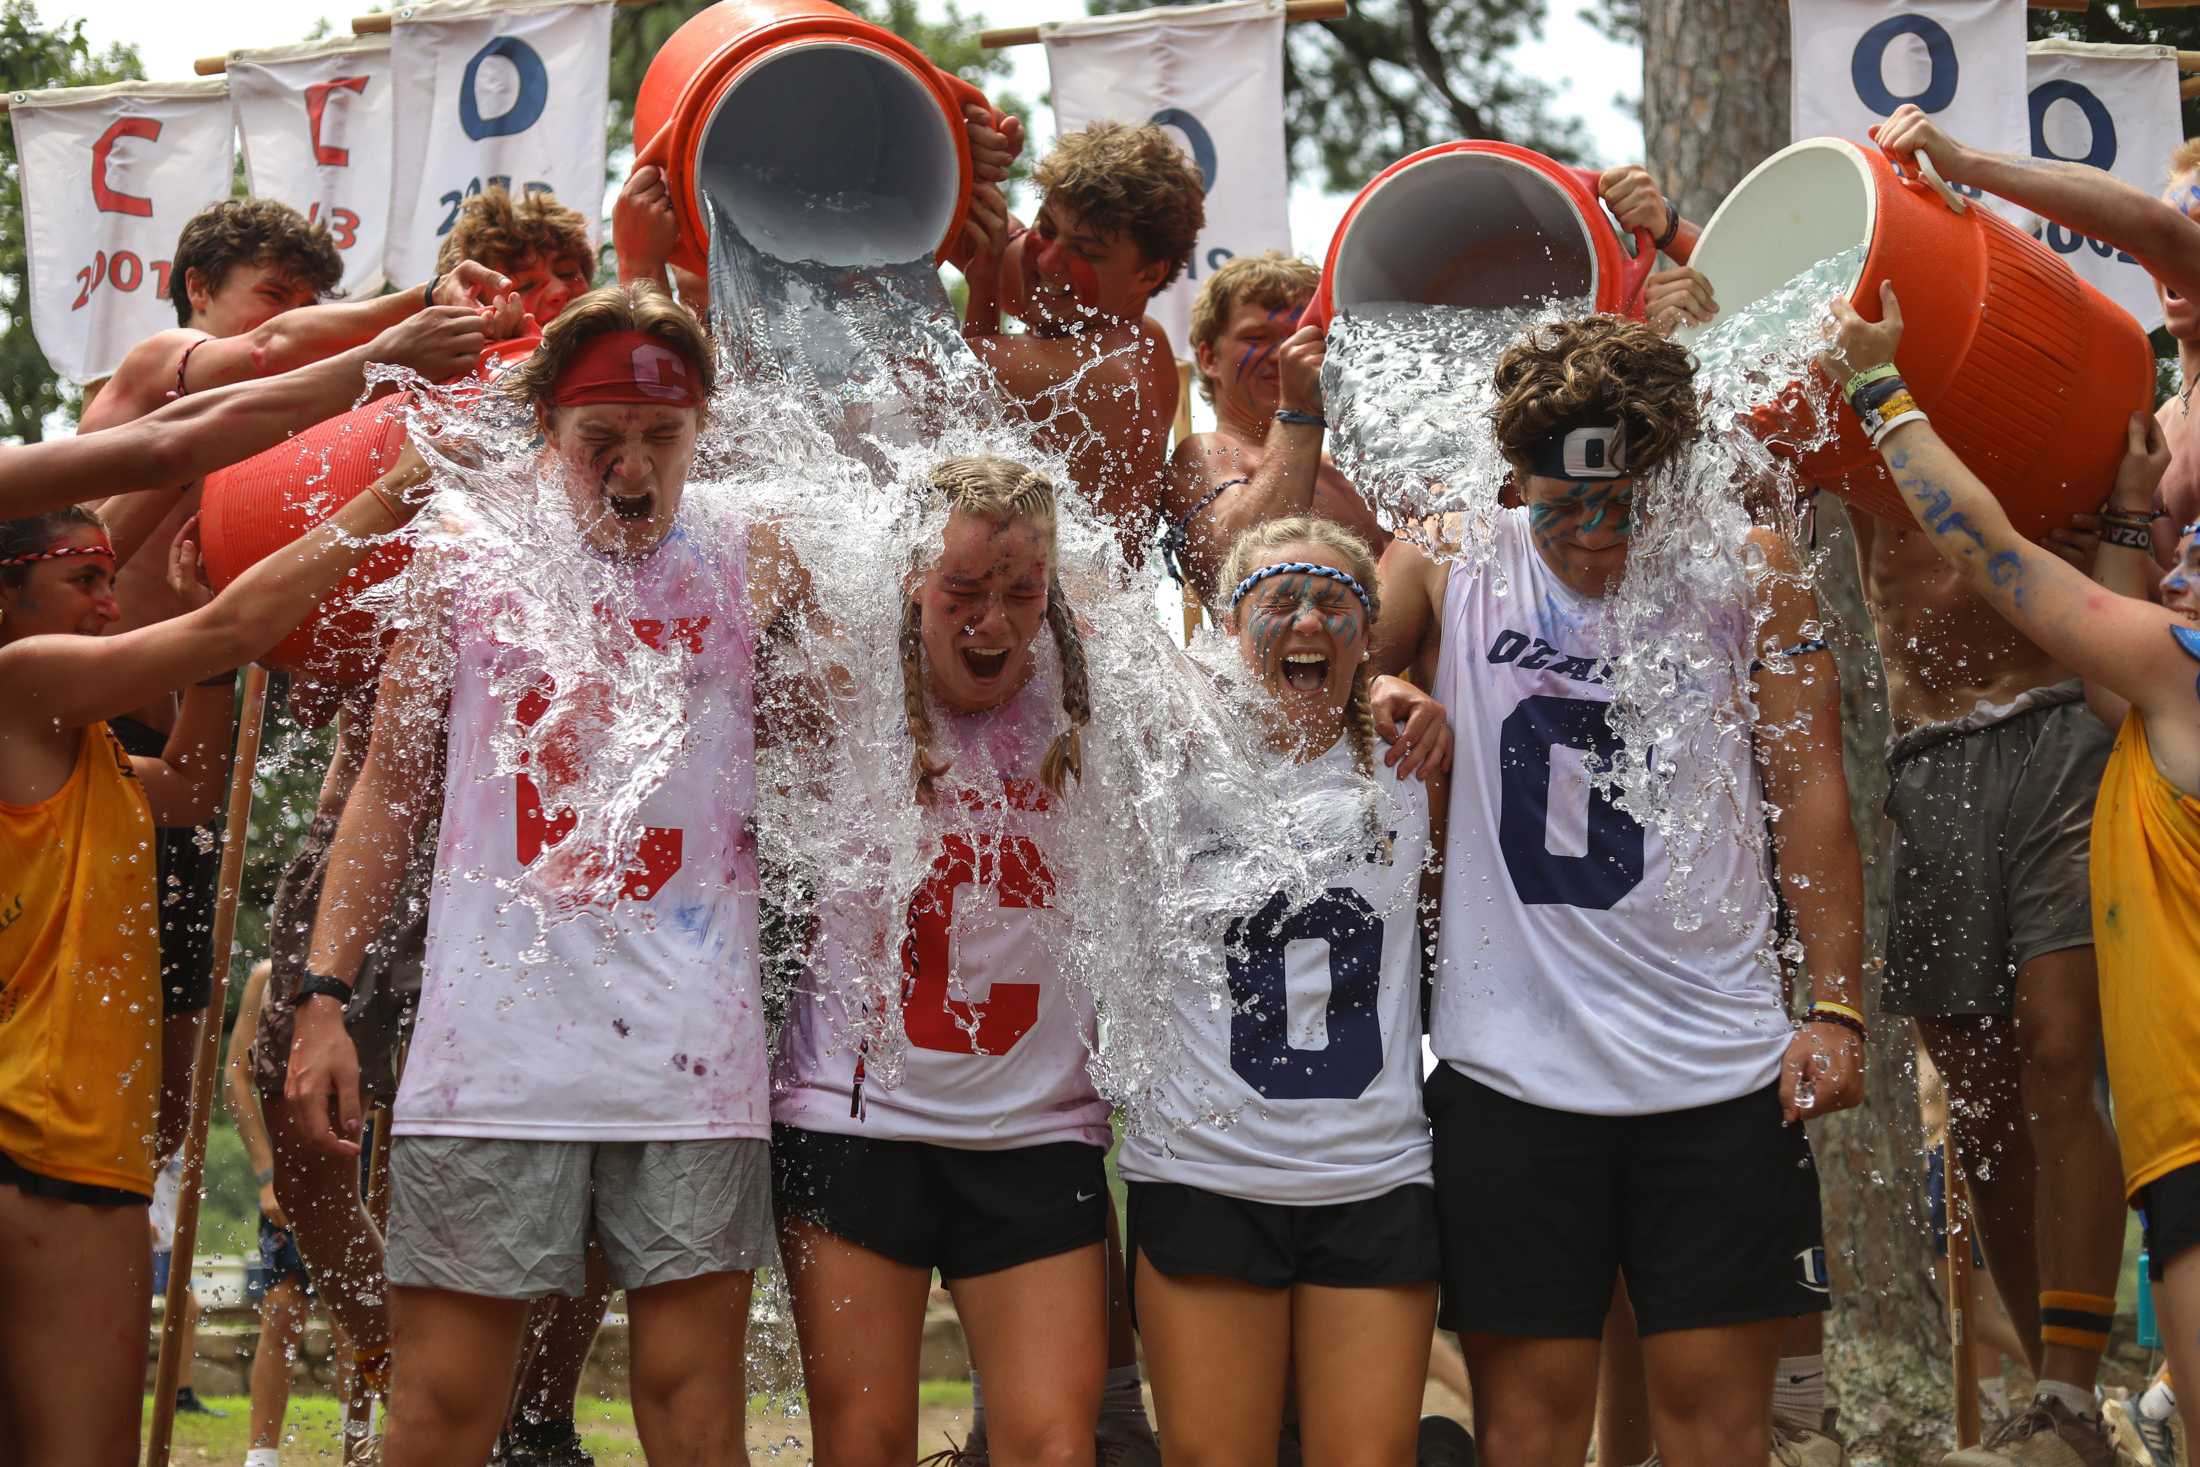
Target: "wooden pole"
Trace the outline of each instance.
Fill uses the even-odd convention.
[[[350,24],[353,34],[377,34],[391,31],[395,16],[394,12],[380,12],[352,18]],[[613,4],[623,7],[653,4],[655,0],[609,0]]]
[[[1972,1218],[1967,1188],[1962,1177],[1952,1118],[1943,1139],[1944,1204],[1948,1253],[1946,1270],[1956,1446],[1960,1450],[1977,1445],[1981,1437],[1980,1400],[1974,1353],[1968,1336],[1967,1303],[1972,1275]]]
[[[170,1460],[177,1379],[181,1372],[181,1336],[186,1293],[192,1272],[205,1157],[226,1002],[232,944],[252,797],[252,784],[263,731],[267,672],[255,663],[247,669],[229,793],[212,936],[213,956],[208,1006],[199,1019],[184,1158],[146,1457],[148,1467],[166,1467]]]
[[[1350,13],[1349,0],[1287,0],[1285,7],[1285,20],[1292,23],[1342,19]],[[979,33],[979,43],[985,50],[1037,44],[1042,40],[1039,26],[988,29]]]

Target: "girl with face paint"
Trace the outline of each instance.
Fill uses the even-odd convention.
[[[2200,526],[2183,526],[2171,568],[2161,574],[2152,554],[2158,489],[2172,454],[2155,419],[2136,412],[2128,424],[2127,451],[2103,509],[2094,577],[2016,533],[1992,494],[1939,437],[1891,367],[1903,332],[1899,301],[1885,285],[1879,322],[1866,321],[1845,301],[1834,303],[1837,337],[1818,365],[1857,411],[1923,532],[1975,592],[2062,665],[2084,675],[2088,704],[2119,733],[2094,805],[2090,874],[2102,1028],[2127,1200],[2142,1213],[2171,1372],[2179,1381],[2200,1381],[2200,1192],[2200,1092],[2192,1063],[2200,1048],[2200,919]],[[2179,1403],[2188,1434],[2200,1431],[2200,1392],[2186,1392]]]
[[[1185,1051],[1126,1134],[1117,1162],[1130,1187],[1129,1239],[1134,1297],[1165,1441],[1192,1460],[1273,1461],[1287,1393],[1296,1381],[1300,1438],[1308,1461],[1412,1461],[1435,1316],[1440,1253],[1421,1076],[1418,900],[1428,841],[1429,796],[1420,781],[1374,770],[1368,647],[1377,612],[1374,560],[1364,542],[1329,521],[1302,516],[1273,521],[1241,535],[1225,561],[1225,625],[1269,696],[1264,711],[1270,743],[1297,762],[1297,776],[1280,794],[1315,838],[1351,852],[1314,900],[1293,905],[1281,890],[1216,932],[1207,956],[1214,984],[1180,988],[1173,1018]],[[1214,988],[1230,995],[1218,1010],[1206,996]]]
[[[1718,790],[1682,852],[1590,778],[1619,748],[1607,664],[1620,653],[1604,603],[1621,583],[1636,527],[1637,491],[1698,434],[1693,361],[1648,324],[1598,316],[1536,329],[1498,363],[1493,428],[1520,487],[1520,504],[1502,513],[1489,566],[1441,565],[1403,539],[1385,553],[1375,665],[1426,670],[1457,738],[1446,810],[1430,1041],[1439,1063],[1427,1083],[1447,1327],[1459,1330],[1486,1442],[1549,1442],[1543,1461],[1578,1460],[1588,1449],[1602,1331],[1622,1278],[1642,1333],[1657,1440],[1669,1462],[1764,1461],[1773,1444],[1768,1379],[1790,1322],[1824,1310],[1823,1280],[1808,1269],[1822,1243],[1816,1179],[1801,1122],[1862,1098],[1862,878],[1842,770],[1839,685],[1793,550],[1768,530],[1750,533],[1762,569],[1722,621],[1757,630],[1734,653],[1748,684],[1724,663],[1688,672],[1690,697],[1746,710],[1747,734],[1688,723],[1647,751],[1678,789]],[[1777,877],[1811,973],[1810,1014],[1799,1026],[1788,1015],[1764,844],[1770,807]],[[1670,1399],[1654,1383],[1680,1377],[1699,1388]]]
[[[217,598],[201,580],[195,535],[179,536],[169,554],[169,582],[188,612],[156,625],[114,635],[116,557],[99,516],[80,508],[0,522],[0,811],[0,1300],[12,1319],[67,1318],[83,1328],[69,1349],[12,1352],[0,1361],[0,1396],[15,1407],[0,1423],[0,1460],[68,1464],[135,1460],[150,1291],[146,1213],[154,1176],[153,1140],[161,1078],[161,994],[153,850],[154,826],[201,824],[217,811],[227,771],[235,668],[270,649],[332,591],[376,540],[411,519],[427,470],[409,450],[388,474],[302,540],[252,567]],[[181,688],[181,710],[158,758],[127,755],[106,721]]]
[[[1092,1001],[1060,975],[1048,944],[1056,884],[1049,863],[1063,801],[1076,798],[1091,711],[1083,644],[1056,570],[1056,488],[1040,473],[987,455],[939,464],[930,485],[948,509],[938,555],[908,580],[900,639],[912,799],[938,828],[938,851],[917,890],[824,910],[807,976],[797,982],[774,1076],[773,1147],[781,1246],[794,1303],[819,1460],[886,1467],[916,1456],[918,1337],[934,1270],[951,1288],[988,1393],[985,1426],[992,1461],[1023,1464],[1091,1457],[1107,1357],[1108,1111],[1085,1067],[1097,1039]],[[867,980],[882,955],[899,970],[898,1020],[907,1042],[895,1085],[869,1072],[862,1017],[880,1004]]]

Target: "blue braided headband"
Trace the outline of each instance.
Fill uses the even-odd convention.
[[[1304,574],[1341,583],[1358,598],[1372,622],[1373,616],[1371,598],[1363,585],[1347,572],[1331,567],[1305,562],[1283,562],[1264,567],[1245,577],[1236,587],[1230,599],[1230,609],[1233,613],[1245,596],[1259,583],[1274,576],[1285,574]]]

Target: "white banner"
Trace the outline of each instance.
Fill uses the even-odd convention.
[[[39,346],[54,371],[80,385],[109,375],[129,350],[145,337],[178,325],[169,293],[173,249],[184,224],[203,207],[231,195],[232,123],[224,81],[217,79],[171,84],[135,82],[9,94],[10,118],[19,163],[26,228],[32,327]]]
[[[1043,25],[1057,128],[1065,134],[1097,121],[1154,122],[1171,131],[1197,165],[1207,186],[1204,227],[1187,270],[1153,300],[1149,313],[1166,331],[1178,357],[1186,357],[1190,304],[1208,274],[1235,255],[1290,248],[1283,108],[1283,6],[1280,0],[1232,0],[1216,4],[1165,8]]]
[[[599,240],[605,173],[611,4],[495,5],[479,0],[422,0],[396,12],[391,51],[396,90],[391,199],[385,260],[388,276],[402,287],[430,277],[438,249],[465,199],[495,184],[516,193],[549,191],[588,219],[591,243]]]
[[[370,35],[276,49],[230,53],[227,73],[251,194],[284,202],[325,223],[345,265],[338,292],[355,297],[377,292],[383,282],[383,255],[389,207],[393,113],[389,38]]]
[[[2026,0],[1791,0],[1792,60],[1791,140],[1830,135],[1869,144],[1868,130],[1907,102],[1916,104],[1950,134],[1968,145],[1995,152],[2025,154],[2028,150],[2025,61]],[[2008,217],[2030,221],[2013,206],[1996,205]],[[1960,192],[1979,198],[1977,189],[1960,185]]]
[[[2167,181],[2170,154],[2183,140],[2176,50],[2170,46],[2094,44],[2051,39],[2028,46],[2030,154],[2098,166],[2151,195],[2159,195]],[[2129,254],[2044,220],[2033,220],[2033,232],[2089,282],[2127,310],[2149,332],[2163,324],[2163,314],[2152,276]]]

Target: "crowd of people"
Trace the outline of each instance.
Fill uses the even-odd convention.
[[[599,287],[583,218],[545,194],[469,200],[429,281],[359,302],[323,302],[339,272],[326,230],[267,200],[218,203],[187,225],[174,256],[177,324],[132,351],[68,438],[0,451],[0,1316],[70,1327],[0,1329],[0,1461],[108,1467],[136,1459],[152,1278],[146,1206],[183,1133],[194,1034],[209,997],[212,822],[230,771],[235,669],[266,654],[435,493],[440,473],[415,445],[317,528],[211,591],[194,525],[204,476],[349,408],[383,363],[447,380],[501,339],[541,334],[497,388],[533,420],[538,482],[621,586],[635,643],[680,663],[684,740],[644,805],[645,842],[588,922],[534,923],[502,897],[564,842],[572,818],[501,762],[508,728],[567,717],[498,620],[517,587],[469,570],[467,509],[438,500],[440,576],[364,688],[293,692],[301,718],[334,721],[333,753],[232,1033],[225,1089],[260,1184],[263,1305],[249,1467],[278,1462],[289,1353],[318,1301],[364,1391],[389,1401],[380,1459],[394,1467],[583,1463],[573,1401],[606,1301],[624,1291],[636,1430],[653,1463],[742,1463],[754,1272],[785,1267],[817,1461],[914,1461],[922,1322],[938,1276],[968,1338],[977,1418],[960,1463],[1583,1463],[1837,1463],[1819,1323],[1832,1290],[1807,1123],[1862,1100],[1867,1029],[1906,1014],[1944,1082],[1989,1273],[2039,1391],[1955,1465],[2111,1463],[2095,1376],[2113,1324],[2124,1198],[2142,1213],[2172,1378],[2200,1378],[2200,1007],[2183,1001],[2200,911],[2200,466],[2188,405],[2200,338],[2200,149],[2180,150],[2160,199],[2085,167],[1980,155],[1906,107],[1878,141],[2133,254],[2157,276],[2188,389],[2129,431],[2101,509],[2044,545],[2024,540],[1902,384],[1900,300],[1837,302],[1819,371],[1880,452],[1916,523],[1851,517],[1893,720],[1891,916],[1884,954],[1867,953],[1864,879],[1842,756],[1842,690],[1802,551],[1771,523],[1751,533],[1734,663],[1685,671],[1748,728],[1685,727],[1657,748],[1662,768],[1733,792],[1685,853],[1581,771],[1612,753],[1609,602],[1629,565],[1638,490],[1703,434],[1696,362],[1669,332],[1719,311],[1686,222],[1640,167],[1603,175],[1607,205],[1668,255],[1636,319],[1596,315],[1534,329],[1495,361],[1490,436],[1509,474],[1491,560],[1447,558],[1439,531],[1385,522],[1324,452],[1323,333],[1297,324],[1318,272],[1281,254],[1232,260],[1204,281],[1185,346],[1216,425],[1169,448],[1177,355],[1146,306],[1184,267],[1203,220],[1200,176],[1159,128],[1104,123],[1063,137],[1036,168],[1040,209],[1027,229],[1000,192],[1022,135],[974,108],[964,338],[1062,478],[1000,452],[939,458],[920,491],[943,525],[902,585],[896,686],[829,687],[774,651],[826,617],[796,546],[766,517],[711,540],[680,512],[721,375],[702,285],[667,265],[681,227],[658,169],[638,168],[613,208],[617,282]],[[1258,694],[1248,732],[1282,761],[1276,797],[1352,851],[1309,902],[1278,892],[1215,926],[1169,1019],[1183,1044],[1150,1109],[1117,1117],[1089,1069],[1106,1024],[1044,937],[1061,832],[1105,725],[1058,532],[1072,498],[1204,605]],[[923,882],[812,913],[787,993],[768,992],[756,819],[760,748],[827,738],[848,700],[877,700],[906,734],[906,809],[938,842]],[[1473,1395],[1473,1440],[1419,1415],[1438,1330],[1455,1335]],[[895,966],[906,1054],[873,1065],[853,976]],[[361,1193],[362,1118],[392,1112],[387,1226]],[[1617,1412],[1613,1360],[1639,1360],[1644,1419]],[[1120,1126],[1121,1216],[1102,1164]]]

